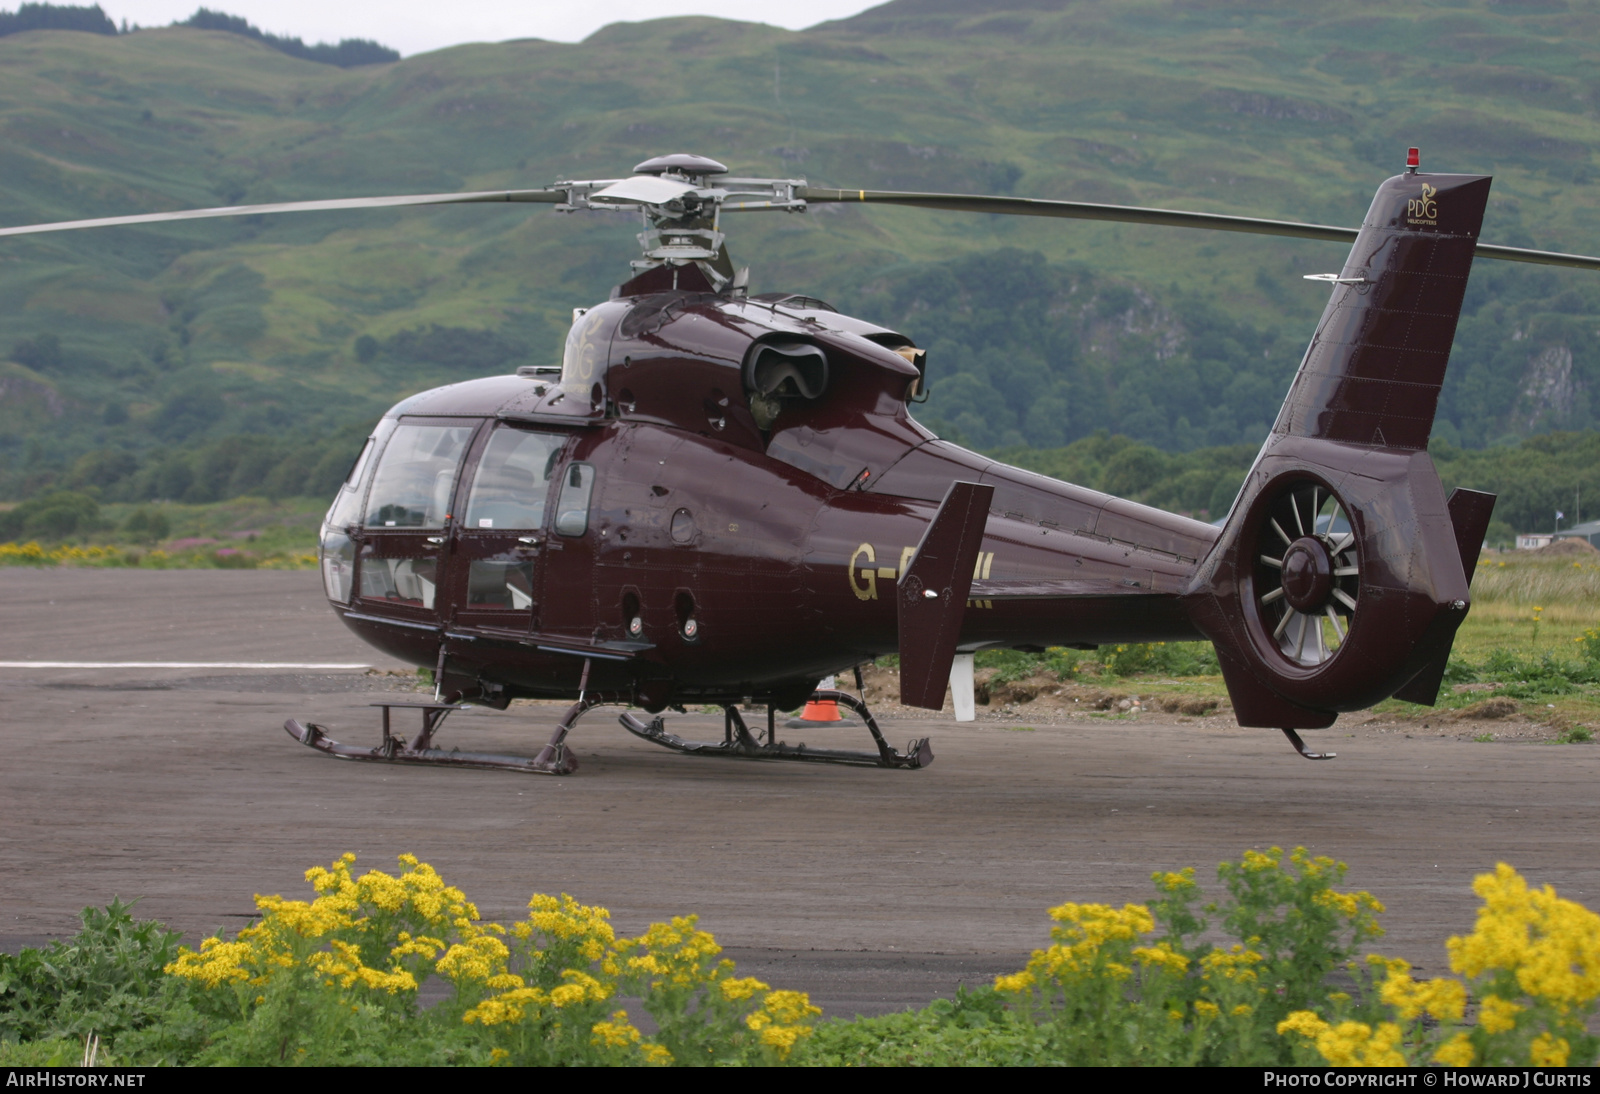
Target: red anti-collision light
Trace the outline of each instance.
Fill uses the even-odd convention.
[[[1419,149],[1415,147],[1408,148],[1406,164],[1408,168],[1415,169],[1420,166],[1420,154]]]

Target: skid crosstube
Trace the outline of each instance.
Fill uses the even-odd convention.
[[[301,723],[293,718],[285,722],[285,730],[298,741],[322,753],[346,760],[403,764],[423,764],[452,767],[497,769],[549,774],[561,773],[540,766],[537,760],[524,757],[433,748],[417,749],[402,746],[386,750],[382,747],[364,748],[340,743],[328,736],[324,728],[314,723]]]
[[[812,701],[834,701],[854,711],[862,717],[877,746],[876,752],[815,748],[802,744],[792,745],[776,740],[772,714],[769,709],[767,740],[763,743],[750,733],[737,707],[725,707],[725,734],[722,742],[698,742],[685,740],[665,731],[663,721],[659,716],[647,724],[630,712],[620,715],[619,722],[625,729],[642,739],[680,753],[693,755],[913,769],[928,767],[934,759],[930,741],[926,738],[912,740],[904,753],[894,750],[886,741],[865,703],[849,693],[828,690],[814,692]]]

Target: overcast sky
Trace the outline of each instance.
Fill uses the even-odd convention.
[[[101,7],[116,21],[147,26],[163,26],[190,16],[200,5],[245,18],[266,32],[304,39],[309,44],[352,38],[372,39],[410,55],[468,42],[490,42],[532,37],[575,43],[608,23],[697,14],[760,22],[796,29],[863,11],[882,0],[809,0],[793,9],[724,0],[606,0],[593,4],[535,0],[240,0],[100,0]]]

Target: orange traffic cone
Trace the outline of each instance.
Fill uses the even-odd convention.
[[[840,715],[837,700],[813,700],[809,700],[798,716],[787,721],[786,726],[793,728],[820,725],[855,725],[855,722],[844,718]],[[832,690],[835,686],[835,679],[830,676],[819,682],[818,691]]]
[[[837,702],[833,700],[813,700],[808,702],[800,715],[798,720],[805,722],[828,723],[841,721]]]

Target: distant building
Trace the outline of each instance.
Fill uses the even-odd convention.
[[[1592,546],[1600,549],[1600,520],[1595,520],[1552,532],[1519,534],[1516,539],[1516,548],[1521,549],[1535,549],[1545,547],[1558,540],[1573,538],[1583,539]]]
[[[1576,525],[1570,528],[1553,533],[1554,539],[1581,538],[1585,540],[1592,546],[1600,548],[1600,519]]]

